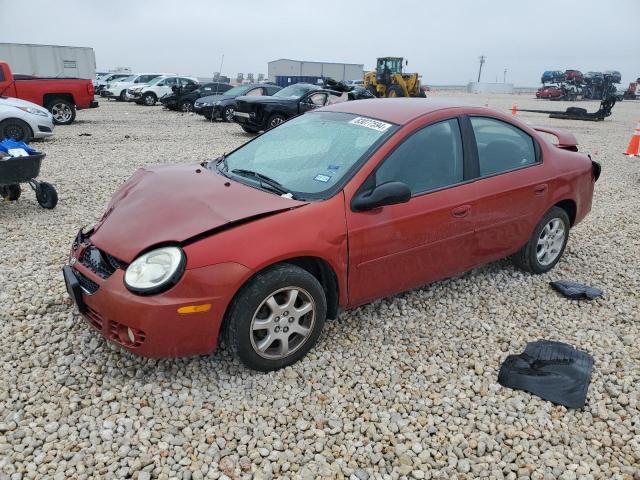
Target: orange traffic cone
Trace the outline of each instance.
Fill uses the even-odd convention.
[[[512,105],[511,112],[513,116],[516,116],[517,114],[517,107],[516,103],[513,103]]]
[[[640,122],[639,122],[632,136],[625,154],[632,157],[635,156],[640,156]]]

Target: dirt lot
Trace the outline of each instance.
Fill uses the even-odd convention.
[[[526,121],[569,128],[578,136],[580,147],[604,165],[590,216],[572,231],[565,257],[552,272],[538,277],[522,273],[505,261],[342,314],[337,321],[328,323],[318,345],[304,360],[292,367],[268,375],[247,371],[222,350],[209,357],[156,361],[136,357],[108,344],[85,325],[67,299],[60,272],[76,230],[97,220],[114,190],[141,165],[192,162],[216,157],[250,138],[234,125],[206,122],[200,117],[134,105],[102,101],[99,109],[79,112],[77,124],[56,128],[55,137],[35,145],[48,154],[41,177],[57,185],[61,202],[53,212],[39,209],[30,190],[16,203],[0,202],[0,478],[74,478],[290,478],[563,478],[640,478],[640,160],[621,155],[640,116],[640,102],[627,101],[615,106],[613,116],[602,123],[550,120],[545,115],[520,114]],[[594,355],[595,366],[586,409],[572,412],[522,392],[507,390],[496,383],[499,366],[508,353],[520,353],[527,342],[541,338],[568,342]],[[584,303],[568,301],[549,289],[549,280],[572,279],[596,285],[606,291],[603,298]],[[514,101],[522,108],[565,108],[565,103],[537,101],[527,96],[456,95],[506,111]],[[598,103],[584,103],[592,111]]]

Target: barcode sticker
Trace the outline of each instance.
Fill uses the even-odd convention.
[[[376,120],[364,117],[358,117],[348,122],[355,125],[362,126],[368,128],[381,132],[386,131],[391,125],[391,124]]]

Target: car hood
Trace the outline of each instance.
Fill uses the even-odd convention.
[[[38,105],[34,103],[16,98],[10,97],[0,97],[0,105],[10,106],[15,107],[30,108],[28,107],[37,109],[41,111],[46,111],[45,109]]]
[[[156,245],[184,242],[202,234],[211,234],[238,223],[303,206],[307,203],[290,199],[244,185],[198,164],[141,168],[114,194],[103,216],[95,226],[92,241],[97,247],[124,262],[130,263],[142,252]]]

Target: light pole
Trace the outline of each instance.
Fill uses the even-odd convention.
[[[505,67],[503,74],[503,83],[506,83],[506,78],[507,70]]]
[[[479,83],[480,81],[483,64],[485,63],[486,57],[485,55],[481,55],[479,58],[480,65],[479,66],[478,78],[477,82]]]

